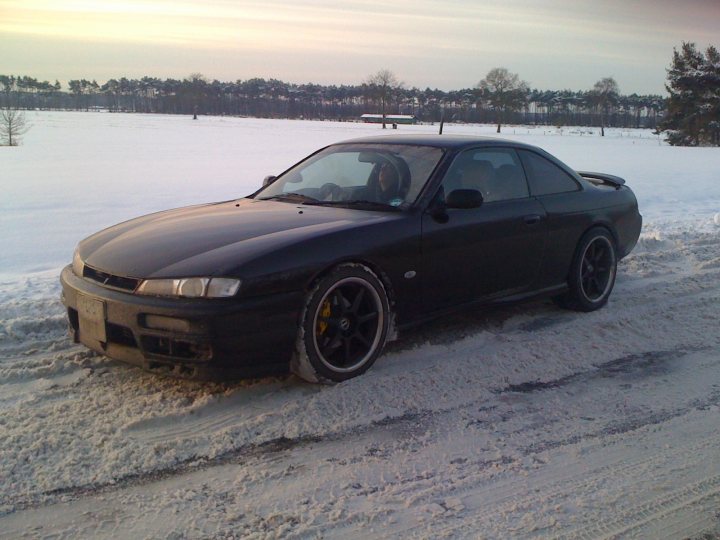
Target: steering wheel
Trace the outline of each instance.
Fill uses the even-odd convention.
[[[320,200],[331,201],[341,201],[345,199],[346,195],[345,190],[337,184],[330,182],[324,184],[319,188],[318,195]]]

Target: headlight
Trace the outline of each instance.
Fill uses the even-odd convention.
[[[81,258],[79,253],[79,249],[76,248],[73,256],[72,265],[73,272],[78,276],[81,277],[83,276],[84,267],[84,263]]]
[[[136,291],[139,294],[161,296],[171,296],[195,298],[203,297],[207,298],[230,297],[234,296],[239,289],[241,283],[239,279],[223,278],[184,278],[179,279],[151,279],[142,281]]]

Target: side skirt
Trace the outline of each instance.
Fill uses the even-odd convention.
[[[566,292],[568,289],[567,283],[545,288],[540,290],[528,291],[507,296],[484,297],[484,298],[429,313],[407,322],[398,323],[397,327],[400,331],[412,328],[416,326],[433,320],[443,316],[463,311],[476,309],[488,306],[507,305],[520,303],[530,299],[537,299],[545,297],[551,297]]]

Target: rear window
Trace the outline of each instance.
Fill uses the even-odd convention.
[[[533,152],[522,150],[518,150],[525,168],[530,187],[531,195],[538,196],[577,191],[579,190],[579,186],[575,179],[555,164],[543,157]]]

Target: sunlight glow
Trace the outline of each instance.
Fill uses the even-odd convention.
[[[720,16],[720,3],[715,0],[688,0],[685,8],[669,0],[576,0],[572,2],[557,0],[446,0],[441,3],[434,0],[351,0],[340,2],[333,0],[204,0],[0,0],[0,39],[14,46],[13,65],[27,72],[36,57],[46,65],[82,62],[65,56],[61,62],[51,60],[59,49],[77,51],[78,43],[113,48],[113,59],[125,58],[144,73],[157,71],[157,65],[177,65],[185,55],[204,56],[203,65],[216,65],[221,57],[246,70],[259,66],[281,78],[299,77],[327,82],[337,76],[387,66],[421,84],[457,85],[446,80],[451,72],[455,81],[465,76],[470,66],[477,71],[465,84],[473,84],[490,68],[502,64],[513,70],[531,68],[526,78],[554,78],[538,83],[557,85],[557,76],[546,73],[563,69],[568,78],[578,72],[589,73],[592,65],[606,65],[613,69],[601,68],[597,76],[618,75],[617,65],[641,80],[630,68],[669,57],[673,47],[688,39],[704,44],[713,41]],[[664,69],[656,65],[652,70],[661,74],[652,84],[660,87]],[[429,70],[441,80],[423,82]],[[149,54],[138,57],[138,47],[145,47]]]
[[[0,31],[4,32],[69,38],[90,41],[123,41],[215,47],[239,46],[276,49],[285,41],[307,50],[321,50],[329,45],[340,46],[343,50],[364,49],[384,51],[388,42],[395,42],[400,36],[411,47],[487,47],[500,40],[504,48],[515,49],[525,46],[534,39],[542,45],[541,37],[555,34],[554,39],[562,40],[567,36],[579,37],[632,35],[621,25],[604,23],[601,19],[588,27],[577,14],[546,10],[547,6],[524,2],[490,2],[482,3],[448,2],[445,9],[439,11],[435,2],[396,2],[391,9],[381,2],[351,2],[342,6],[332,2],[319,1],[301,4],[288,2],[231,2],[219,0],[204,2],[156,0],[95,1],[87,0],[0,0]]]

